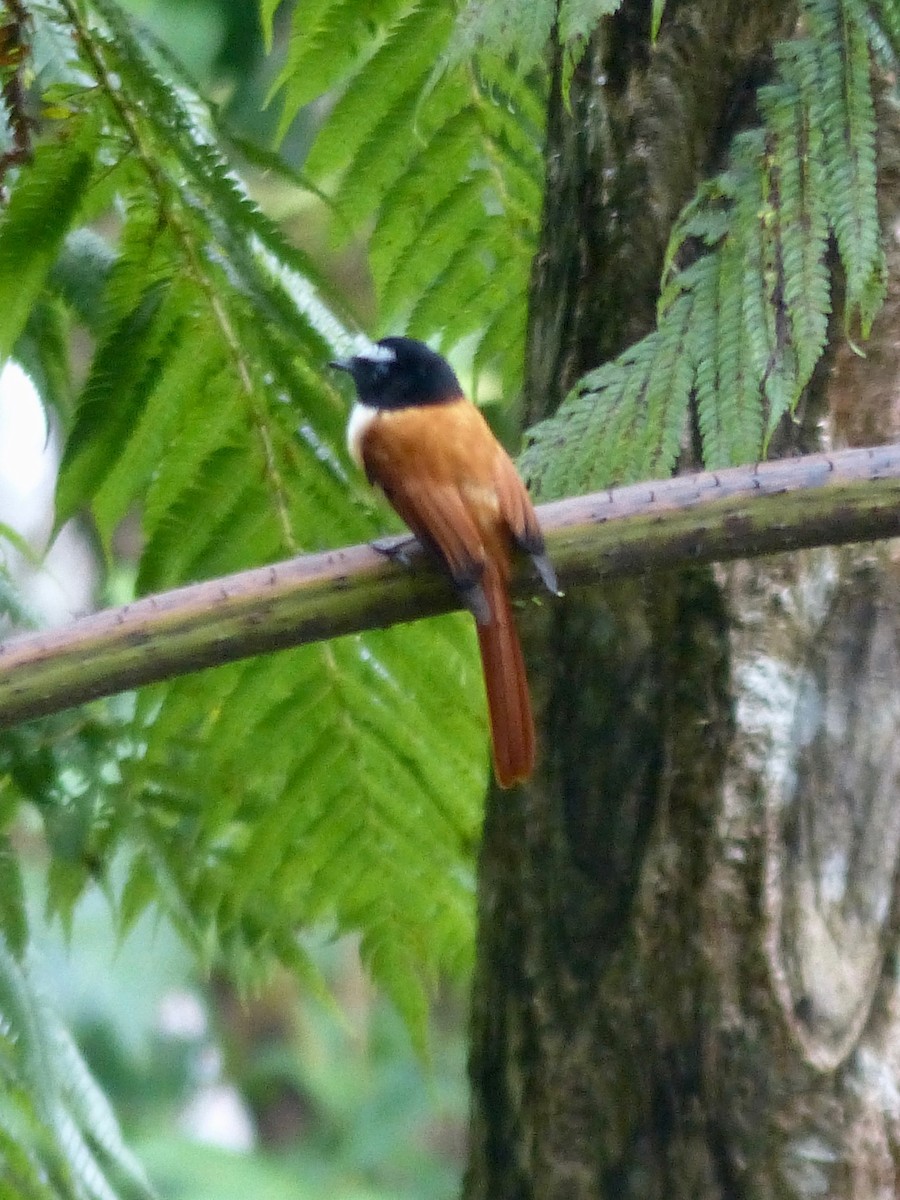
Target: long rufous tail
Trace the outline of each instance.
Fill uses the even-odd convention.
[[[488,561],[481,582],[487,604],[488,621],[476,623],[489,709],[496,780],[502,788],[508,788],[529,778],[534,768],[535,758],[535,732],[524,662],[507,589],[496,563]]]

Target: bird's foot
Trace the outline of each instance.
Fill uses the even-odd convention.
[[[418,539],[411,534],[400,538],[392,536],[375,539],[368,544],[377,553],[406,567],[411,567],[417,554],[421,549]]]
[[[465,606],[472,614],[477,624],[482,626],[491,623],[491,612],[484,588],[480,581],[476,581],[459,587],[459,594]]]

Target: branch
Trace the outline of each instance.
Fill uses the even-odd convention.
[[[119,691],[265,652],[425,617],[459,608],[459,599],[434,564],[423,559],[420,570],[401,566],[366,545],[291,560],[164,593],[88,616],[58,630],[20,636],[0,645],[0,729]],[[900,533],[900,443],[869,449],[810,456],[635,485],[541,506],[539,513],[551,557],[565,588],[687,563],[707,563],[802,548],[884,538]],[[523,566],[514,583],[518,595],[528,594],[534,587]]]

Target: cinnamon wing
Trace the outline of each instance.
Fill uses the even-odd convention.
[[[501,515],[517,545],[529,555],[541,555],[544,549],[544,540],[531,499],[511,459],[502,449],[498,447],[494,472],[494,479]]]
[[[494,471],[495,483],[501,516],[518,547],[531,557],[538,576],[551,594],[560,595],[555,570],[545,552],[544,539],[532,501],[514,465],[506,453],[499,447]]]
[[[431,462],[425,450],[430,446],[427,413],[414,409],[384,414],[372,426],[362,442],[361,452],[367,477],[382,490],[394,509],[419,539],[437,553],[458,586],[466,590],[480,579],[485,558],[485,549],[479,529],[462,497],[452,469],[448,470],[446,462]]]
[[[483,569],[485,552],[479,531],[465,506],[457,489],[447,485],[439,487],[423,486],[418,480],[403,480],[383,489],[392,506],[420,540],[436,551],[458,586],[465,589],[478,581]]]

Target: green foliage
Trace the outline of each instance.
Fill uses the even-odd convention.
[[[248,995],[239,1010],[222,976],[208,992],[197,980],[189,954],[168,922],[151,912],[119,939],[105,897],[94,888],[80,901],[71,932],[64,942],[58,929],[34,920],[33,977],[77,1035],[94,1070],[119,1112],[130,1143],[166,1200],[260,1200],[438,1200],[458,1195],[458,1138],[465,1124],[463,999],[442,987],[426,1065],[416,1056],[397,1008],[368,985],[361,973],[354,939],[302,938],[328,989],[325,1003],[281,973],[262,992]],[[190,1135],[212,1087],[233,1084],[251,1116],[258,1113],[265,1153],[241,1153],[205,1146]],[[267,1138],[273,1112],[281,1117],[276,1139]],[[222,1081],[210,1071],[213,1060],[223,1059]],[[29,892],[39,890],[39,872],[29,873]],[[287,1136],[291,1128],[303,1133],[295,1140]]]
[[[900,53],[900,9],[895,0],[874,0],[874,3],[866,4],[860,0],[860,15],[862,20],[866,22],[869,34],[876,48],[886,52],[892,66],[896,66]]]
[[[455,1136],[465,1127],[464,1048],[460,1029],[450,1038],[441,1039],[427,1069],[413,1056],[398,1013],[381,1001],[363,1017],[337,1019],[320,1005],[302,1004],[303,1053],[285,1040],[257,1050],[257,1060],[248,1066],[248,1090],[264,1101],[286,1090],[298,1094],[305,1109],[303,1137],[298,1145],[262,1155],[236,1155],[210,1147],[184,1146],[183,1140],[154,1130],[135,1142],[152,1178],[165,1180],[167,1196],[195,1200],[243,1200],[248,1196],[273,1200],[448,1200],[459,1195],[459,1166],[451,1149]]]
[[[66,81],[67,117],[43,140],[35,163],[19,172],[0,222],[0,302],[7,341],[19,334],[39,365],[59,374],[58,337],[43,360],[33,316],[40,310],[90,329],[95,348],[72,411],[61,380],[59,407],[68,422],[57,500],[58,522],[87,511],[107,555],[123,518],[139,513],[144,541],[138,572],[139,589],[151,591],[316,549],[364,540],[383,531],[385,517],[349,463],[343,443],[346,403],[323,368],[352,344],[339,310],[314,268],[254,206],[217,148],[211,114],[178,78],[165,73],[111,0],[96,0],[88,22],[74,0],[47,1],[38,13],[44,44],[65,46],[58,75]],[[359,930],[367,962],[422,1038],[426,983],[440,969],[465,971],[472,945],[472,853],[486,768],[484,715],[459,697],[481,692],[470,630],[464,619],[450,619],[272,656],[160,686],[134,702],[37,725],[2,740],[8,794],[29,797],[40,807],[51,845],[50,904],[66,921],[86,884],[121,854],[130,865],[118,904],[124,929],[151,903],[162,903],[206,963],[224,958],[244,976],[257,976],[275,959],[309,973],[296,933],[312,922],[335,931]],[[83,226],[99,216],[116,232],[106,245]]]
[[[604,17],[618,11],[622,0],[529,0],[494,0],[490,4],[479,0],[468,0],[458,16],[449,55],[451,62],[463,62],[485,53],[501,61],[512,59],[521,71],[538,64],[554,36],[565,50],[565,66],[562,83],[565,93],[573,70],[583,53],[588,39]]]
[[[126,1146],[107,1099],[91,1075],[69,1033],[43,995],[35,988],[27,964],[0,940],[0,1173],[5,1194],[40,1200],[113,1200],[117,1197],[150,1200],[153,1194],[142,1169]]]
[[[614,361],[585,377],[553,418],[536,427],[524,456],[525,469],[543,496],[559,495],[672,471],[681,448],[690,404],[695,402],[704,461],[712,467],[759,458],[776,426],[792,412],[825,346],[830,305],[829,238],[833,236],[845,277],[844,325],[866,334],[882,300],[884,270],[876,201],[875,122],[865,27],[854,0],[806,0],[804,35],[776,46],[776,78],[758,94],[764,125],[736,137],[727,170],[703,188],[683,213],[672,234],[656,330]]]
[[[302,105],[327,88],[340,88],[339,98],[322,126],[306,165],[311,177],[333,192],[338,216],[335,227],[339,237],[370,225],[369,258],[380,307],[379,324],[385,332],[403,325],[413,336],[438,339],[445,350],[472,338],[476,371],[497,371],[508,393],[514,391],[521,377],[528,275],[535,247],[543,186],[544,77],[540,70],[523,77],[487,44],[473,58],[461,53],[455,40],[467,26],[454,24],[453,8],[443,0],[429,0],[413,5],[401,0],[381,0],[376,6],[362,0],[319,0],[295,7],[289,53],[277,85],[283,89],[282,131]],[[549,5],[517,5],[517,14],[535,9],[539,15],[515,27],[521,32],[539,26],[536,43],[547,41]],[[571,5],[573,28],[587,6]],[[484,43],[490,31],[474,31],[474,40]],[[478,9],[486,15],[506,6],[486,5]]]
[[[75,218],[92,173],[99,135],[98,123],[87,112],[66,122],[55,140],[41,144],[4,212],[2,242],[0,246],[0,362],[6,359],[23,328],[30,311],[54,262],[66,230]]]
[[[452,51],[453,57],[463,60],[472,57],[477,49],[482,49],[501,57],[510,53],[527,67],[538,61],[549,41],[556,18],[556,0],[497,0],[493,3],[482,3],[477,0],[470,0],[462,9],[457,24]],[[560,8],[569,10],[574,7],[594,7],[586,4],[574,5],[564,1]]]

